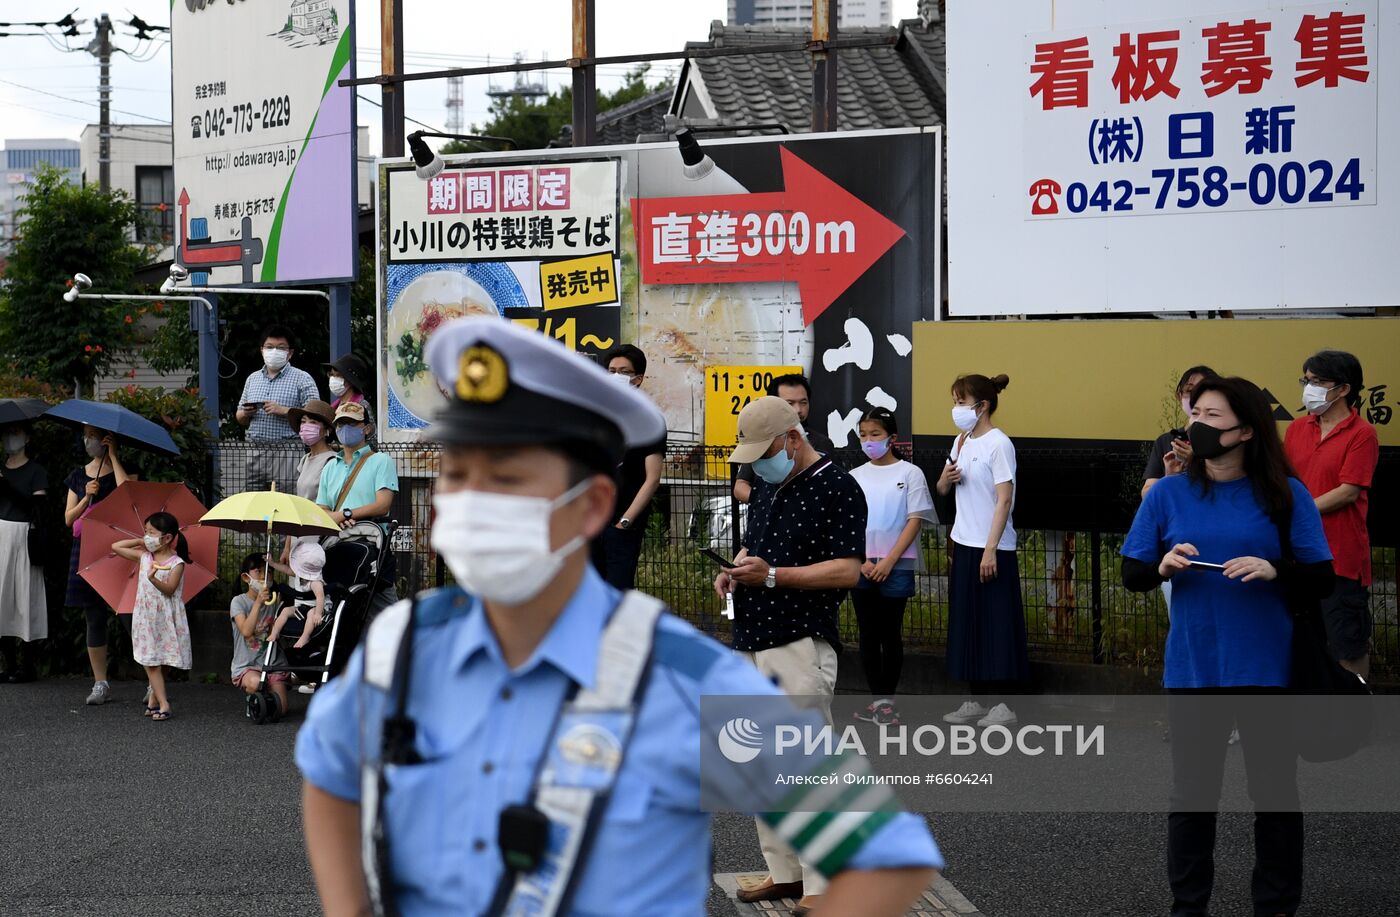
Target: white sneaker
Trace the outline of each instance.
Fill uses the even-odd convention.
[[[86,699],[86,705],[101,705],[107,703],[110,699],[111,692],[109,684],[104,681],[95,683],[90,693]]]
[[[995,725],[1008,726],[1017,723],[1018,719],[1015,713],[1005,703],[997,703],[988,714],[977,722],[978,727],[987,727]]]
[[[947,714],[943,717],[944,722],[955,724],[965,724],[983,717],[989,712],[979,703],[974,701],[965,701],[957,711]]]
[[[297,692],[301,694],[308,695],[314,694],[316,690],[316,685],[311,683],[306,684],[302,684],[297,687]]]

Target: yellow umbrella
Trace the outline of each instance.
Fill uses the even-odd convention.
[[[314,535],[339,532],[339,527],[330,517],[326,510],[309,500],[273,489],[268,491],[245,492],[225,498],[200,519],[201,524],[242,532],[293,535]]]
[[[271,490],[240,493],[229,497],[220,502],[200,519],[200,524],[241,532],[266,534],[265,559],[270,564],[272,534],[302,536],[336,533],[340,528],[324,509],[311,501],[292,494],[277,491],[274,484]],[[267,582],[267,563],[265,563],[264,582]]]

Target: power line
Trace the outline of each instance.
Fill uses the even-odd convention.
[[[405,115],[404,119],[418,125],[430,131],[440,133],[447,133],[441,129]],[[374,99],[362,94],[357,93],[357,97],[361,100],[382,109],[382,104]]]
[[[0,78],[0,82],[20,89],[33,92],[72,103],[87,105],[100,108],[100,103],[64,96],[2,78]],[[167,123],[168,119],[148,115],[111,107],[111,111],[160,123]]]

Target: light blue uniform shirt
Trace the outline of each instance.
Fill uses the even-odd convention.
[[[571,683],[593,686],[601,631],[620,596],[589,567],[579,588],[529,661],[509,671],[479,603],[457,588],[438,590],[419,601],[407,714],[417,722],[417,746],[424,763],[385,767],[389,788],[385,816],[393,875],[387,882],[404,916],[479,914],[489,905],[503,867],[496,837],[499,811],[528,800],[536,764]],[[700,810],[701,695],[772,695],[779,692],[753,666],[673,616],[663,614],[656,632],[652,667],[635,728],[607,808],[579,878],[570,913],[576,917],[632,915],[691,917],[702,913],[711,880],[710,814]],[[363,649],[356,649],[343,675],[315,694],[297,740],[296,761],[308,782],[341,799],[360,802],[360,717],[384,718],[386,694],[362,682]],[[845,868],[941,867],[944,860],[921,818],[902,812],[880,826],[845,863]]]
[[[351,486],[349,494],[340,504],[342,508],[353,509],[371,504],[377,499],[379,489],[386,489],[398,492],[399,484],[396,468],[393,459],[386,454],[376,452],[370,456]],[[319,504],[327,508],[334,507],[349,476],[355,465],[365,453],[371,451],[371,446],[365,445],[353,453],[351,461],[347,464],[341,451],[328,461],[322,470],[317,498]]]

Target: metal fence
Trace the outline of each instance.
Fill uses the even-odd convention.
[[[1019,530],[1018,556],[1028,634],[1033,658],[1149,668],[1161,665],[1168,620],[1161,593],[1131,594],[1120,585],[1118,552],[1124,537],[1121,525],[1082,524],[1099,514],[1080,514],[1077,530]],[[730,628],[712,588],[715,565],[697,552],[710,546],[723,553],[736,552],[747,510],[732,498],[732,469],[725,460],[728,451],[672,445],[666,456],[663,477],[647,530],[637,576],[637,587],[657,596],[698,627],[724,639]],[[432,483],[439,465],[436,446],[395,444],[380,446],[397,464],[401,487],[392,512],[400,527],[396,542],[399,595],[444,583],[445,571],[428,545]],[[946,525],[926,527],[921,542],[924,570],[917,575],[917,590],[906,610],[905,639],[911,648],[937,651],[946,643],[949,548]],[[1400,627],[1397,623],[1397,551],[1392,546],[1373,550],[1374,580],[1371,595],[1374,635],[1373,675],[1378,681],[1400,682]],[[202,489],[216,497],[248,489],[252,443],[225,441]],[[226,603],[243,553],[263,547],[259,537],[225,533],[221,543],[220,580],[206,601]],[[1053,486],[1074,486],[1075,500],[1122,501],[1124,487],[1117,476],[1084,476],[1094,484],[1058,482]],[[841,612],[842,641],[856,641],[856,623],[848,600]],[[912,457],[929,475],[943,463],[944,454],[920,453]],[[852,450],[834,456],[848,468],[866,460],[863,454]],[[1023,470],[1034,467],[1038,456],[1028,450],[1017,455]],[[303,451],[298,443],[287,446],[287,463],[290,468]],[[1049,476],[1028,474],[1021,479],[1044,483]]]

